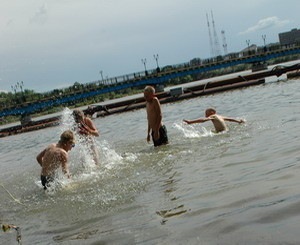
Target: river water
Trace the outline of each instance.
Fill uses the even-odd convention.
[[[70,181],[60,175],[54,188],[44,193],[40,183],[40,168],[35,159],[36,155],[50,143],[56,142],[61,132],[70,126],[69,110],[65,109],[63,122],[61,126],[0,139],[1,172],[0,177],[0,217],[1,223],[14,224],[21,228],[23,244],[217,244],[300,244],[300,238],[300,153],[300,80],[287,80],[196,98],[162,106],[164,122],[168,130],[170,145],[155,148],[146,142],[147,123],[145,110],[141,110],[95,119],[94,123],[102,134],[96,141],[101,154],[101,166],[95,167],[85,146],[79,141],[70,153],[70,171],[73,177]],[[189,125],[182,124],[182,119],[193,119],[204,116],[204,109],[214,106],[219,114],[231,117],[247,119],[245,124],[228,123],[229,131],[224,133],[212,134],[212,123]],[[0,232],[0,244],[16,244],[16,235],[13,231],[9,233]],[[10,197],[7,191],[23,204],[22,206]]]

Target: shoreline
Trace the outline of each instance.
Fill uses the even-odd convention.
[[[297,61],[289,62],[273,66],[267,70],[256,72],[247,71],[229,74],[218,77],[196,81],[166,88],[163,92],[156,93],[161,104],[170,103],[182,100],[208,95],[215,93],[252,86],[259,85],[265,83],[265,78],[273,76],[279,77],[284,74],[290,74],[290,77],[295,77],[299,74],[300,64],[298,59]],[[142,94],[135,94],[137,95],[126,96],[124,97],[103,102],[99,105],[93,105],[92,109],[84,109],[80,107],[85,113],[92,115],[96,113],[96,117],[102,117],[114,114],[140,109],[145,107],[145,101]],[[0,129],[0,138],[17,134],[34,131],[59,125],[61,116],[61,112],[40,117],[45,119],[38,119],[25,125],[18,124],[13,126],[4,125]],[[289,66],[285,64],[294,64]]]

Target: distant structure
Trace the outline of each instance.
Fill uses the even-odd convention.
[[[215,55],[214,47],[213,45],[213,41],[211,33],[210,25],[209,20],[207,12],[206,14],[207,22],[209,35],[210,49],[211,58],[212,57],[216,56]]]
[[[292,30],[288,32],[281,33],[277,34],[279,35],[279,40],[281,45],[288,45],[293,44],[300,43],[300,30],[294,29],[292,29]]]
[[[224,55],[227,55],[228,53],[226,39],[225,35],[225,31],[223,30],[221,31],[222,39],[223,43]]]
[[[215,56],[220,56],[221,54],[219,43],[219,42],[215,26],[215,24],[213,16],[213,12],[211,11],[212,24],[214,36],[214,44]]]
[[[211,27],[208,15],[206,12],[206,16],[207,22],[209,37],[210,47],[211,57],[213,57],[220,56],[221,54],[220,48],[219,41],[217,33],[215,26],[214,17],[213,18],[213,13],[211,10],[212,31],[211,33]],[[213,31],[213,36],[212,34]]]

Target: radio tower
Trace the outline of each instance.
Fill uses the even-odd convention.
[[[215,55],[213,44],[213,42],[211,32],[209,20],[207,12],[206,14],[207,22],[209,35],[210,49],[211,57],[214,57]]]
[[[224,55],[227,55],[228,54],[227,47],[226,39],[225,35],[225,31],[223,29],[221,32],[222,36],[223,46],[224,51]]]
[[[211,11],[212,22],[214,37],[214,45],[215,55],[217,56],[221,55],[220,46],[219,47],[219,42],[217,34],[215,27],[215,24],[213,16],[213,12]]]

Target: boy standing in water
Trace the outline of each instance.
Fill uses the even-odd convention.
[[[168,144],[168,141],[167,130],[165,126],[162,122],[162,115],[160,103],[158,99],[155,95],[155,89],[151,86],[147,86],[144,90],[144,97],[146,101],[146,107],[148,124],[147,137],[147,141],[150,142],[150,134],[151,132],[152,139],[155,147],[161,145]]]
[[[93,156],[94,161],[96,165],[99,165],[100,163],[98,149],[97,151],[96,145],[92,136],[96,136],[97,137],[99,136],[99,132],[94,125],[91,119],[90,118],[85,116],[82,110],[76,109],[73,111],[73,115],[74,119],[78,126],[78,132],[79,134],[84,136],[87,144],[90,144]]]
[[[191,120],[182,120],[188,124],[201,123],[208,121],[212,121],[213,124],[215,128],[216,133],[218,133],[224,131],[228,129],[226,123],[225,125],[225,121],[227,121],[239,123],[244,123],[244,120],[238,120],[231,118],[224,117],[217,114],[216,115],[216,110],[213,108],[208,108],[205,112],[205,114],[206,118],[200,118],[195,120],[189,121]]]
[[[50,145],[41,152],[40,152],[36,158],[38,162],[42,167],[41,174],[41,181],[44,188],[46,190],[50,183],[54,181],[55,171],[61,166],[64,174],[69,178],[71,177],[69,173],[68,166],[68,153],[75,145],[75,140],[73,132],[68,129],[61,134],[59,142],[56,144],[54,143]]]

